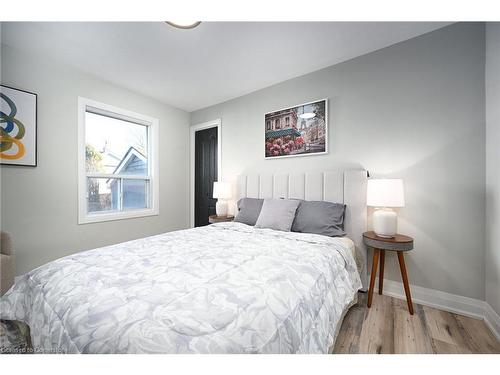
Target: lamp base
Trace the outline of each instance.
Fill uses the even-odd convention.
[[[216,215],[219,216],[227,216],[228,208],[227,202],[225,200],[219,199],[218,200],[216,203]]]
[[[377,236],[387,238],[391,238],[395,236],[397,232],[397,213],[387,208],[382,208],[380,209],[376,209],[373,214],[373,230]]]

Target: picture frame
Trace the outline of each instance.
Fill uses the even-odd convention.
[[[22,166],[37,167],[37,94],[24,90],[1,84],[0,87],[0,165]]]
[[[265,142],[264,148],[266,160],[291,157],[320,155],[328,153],[328,99],[326,98],[300,104],[266,113],[264,118]]]

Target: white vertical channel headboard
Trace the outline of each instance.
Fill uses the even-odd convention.
[[[240,175],[237,179],[237,199],[245,197],[254,198],[299,199],[342,203],[346,204],[345,229],[348,237],[356,244],[357,259],[363,285],[363,289],[367,289],[367,250],[363,243],[362,235],[367,229],[367,211],[366,200],[367,170],[357,170],[343,170],[322,172],[259,174]]]

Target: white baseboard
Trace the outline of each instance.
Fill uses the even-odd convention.
[[[462,315],[480,319],[483,319],[494,335],[500,340],[500,317],[492,308],[489,304],[484,301],[448,293],[441,291],[422,287],[414,285],[410,285],[411,293],[413,302],[419,304]],[[383,294],[392,297],[405,300],[406,298],[402,283],[390,280],[384,279]],[[376,278],[375,288],[375,292],[378,292],[378,278]]]
[[[484,320],[486,324],[499,341],[500,341],[500,316],[493,309],[488,303],[484,302],[485,306],[484,313]]]
[[[461,296],[422,287],[414,285],[410,285],[412,300],[416,303],[463,315],[481,319],[484,317],[484,301]],[[383,292],[386,295],[400,299],[406,299],[402,283],[390,280],[384,279]],[[378,278],[376,278],[375,291],[378,291]]]

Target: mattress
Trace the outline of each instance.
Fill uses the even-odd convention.
[[[347,238],[332,238],[318,235],[259,229],[239,223],[219,223],[204,227],[166,233],[79,253],[53,261],[17,278],[15,284],[0,301],[0,319],[25,321],[30,327],[32,345],[37,352],[92,353],[327,353],[334,340],[345,311],[355,300],[361,284],[355,261],[353,242]]]

